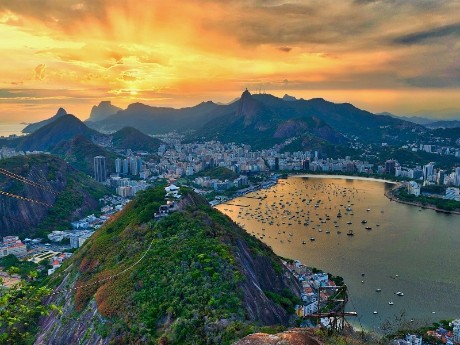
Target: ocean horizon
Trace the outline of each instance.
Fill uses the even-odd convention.
[[[11,135],[21,135],[24,133],[20,132],[27,126],[25,124],[19,123],[0,123],[0,137],[7,137]]]

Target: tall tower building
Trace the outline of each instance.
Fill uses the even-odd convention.
[[[95,157],[94,158],[94,177],[96,181],[101,182],[105,182],[106,180],[107,175],[106,164],[106,158],[103,156],[97,156]]]
[[[396,161],[394,160],[387,160],[385,163],[385,174],[393,175],[394,177],[396,170]]]
[[[125,176],[126,175],[129,173],[129,160],[127,159],[123,159],[122,168],[122,172]]]
[[[115,161],[115,171],[118,175],[119,174],[122,172],[122,160],[119,158],[118,157]]]
[[[423,167],[423,177],[424,181],[429,180],[433,176],[434,172],[434,164],[435,163],[431,162],[430,163],[424,166]]]

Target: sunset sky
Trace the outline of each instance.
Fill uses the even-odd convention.
[[[280,96],[286,94],[306,98],[321,97],[336,102],[349,102],[373,112],[388,111],[399,114],[429,113],[434,117],[460,117],[460,0],[387,0],[306,0],[302,1],[258,0],[211,1],[202,0],[132,1],[0,0],[0,45],[2,61],[0,68],[0,122],[31,122],[50,117],[60,106],[82,119],[87,119],[92,106],[103,100],[111,100],[113,104],[123,108],[136,101],[151,105],[180,107],[194,105],[202,101],[228,102],[238,97],[246,87],[253,92],[263,91]]]

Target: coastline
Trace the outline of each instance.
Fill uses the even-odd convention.
[[[427,204],[426,206],[421,203],[402,200],[395,196],[392,191],[394,191],[402,186],[402,182],[392,181],[382,179],[365,177],[348,175],[340,175],[306,174],[288,174],[288,178],[291,177],[295,178],[296,177],[300,178],[304,177],[311,178],[323,178],[346,179],[369,181],[384,183],[388,183],[394,185],[390,190],[384,193],[384,196],[388,198],[390,201],[394,201],[403,204],[419,207],[423,209],[430,209],[440,213],[449,214],[460,215],[460,211],[450,211],[438,208],[436,206]],[[268,189],[275,185],[279,183],[279,178],[275,181],[266,182],[254,187],[253,189],[245,191],[239,195],[237,193],[230,197],[228,201],[231,201],[237,198],[253,192],[261,190]]]
[[[359,176],[345,175],[334,175],[312,174],[289,174],[288,177],[297,177],[326,178],[347,179],[357,180],[361,180],[387,183],[392,184],[399,184],[399,182],[391,181],[382,179],[363,177]]]
[[[450,211],[438,208],[436,206],[428,204],[423,204],[419,202],[414,202],[402,200],[397,197],[392,193],[403,185],[400,183],[396,183],[396,186],[394,187],[390,190],[384,193],[385,197],[387,197],[390,201],[394,201],[403,204],[419,207],[423,209],[429,209],[433,210],[437,212],[448,214],[460,215],[460,211]]]

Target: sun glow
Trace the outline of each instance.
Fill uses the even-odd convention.
[[[298,97],[329,97],[333,92],[343,102],[360,100],[370,111],[408,112],[426,109],[460,109],[460,77],[455,59],[460,53],[457,37],[460,10],[458,2],[438,2],[426,9],[415,2],[401,2],[394,17],[394,7],[384,2],[364,2],[345,0],[338,5],[334,0],[294,2],[273,0],[269,2],[236,0],[231,2],[191,1],[153,1],[145,2],[100,0],[71,2],[52,0],[44,2],[5,2],[0,0],[0,47],[4,61],[0,66],[0,121],[12,120],[20,113],[27,122],[49,117],[62,105],[81,118],[86,118],[92,106],[102,100],[110,100],[122,108],[135,101],[164,106],[189,106],[207,100],[227,102],[239,96],[244,88],[278,94],[288,93]],[[419,22],[422,15],[431,16],[429,21]],[[373,95],[362,100],[355,96],[362,94]],[[440,90],[443,94],[442,105],[439,101]],[[389,102],[382,105],[381,98]],[[388,97],[389,92],[396,96]]]

